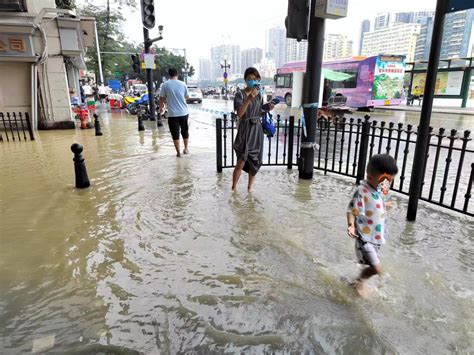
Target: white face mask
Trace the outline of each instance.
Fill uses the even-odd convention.
[[[383,179],[378,185],[377,190],[385,195],[387,195],[390,189],[391,184],[389,180],[387,179]]]

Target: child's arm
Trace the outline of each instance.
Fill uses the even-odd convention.
[[[357,236],[355,224],[355,219],[354,215],[350,212],[348,212],[347,215],[347,222],[348,226],[347,231],[348,235],[352,238],[357,238]]]

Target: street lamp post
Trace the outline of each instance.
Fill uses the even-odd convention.
[[[225,100],[228,100],[228,91],[227,87],[228,77],[227,69],[230,69],[231,65],[227,62],[227,58],[224,58],[224,62],[220,64],[222,70],[223,69],[224,69],[224,73],[223,75],[224,79],[225,93]]]

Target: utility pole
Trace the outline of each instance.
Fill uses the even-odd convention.
[[[304,124],[300,150],[300,157],[298,162],[299,178],[304,179],[312,179],[314,170],[315,139],[319,101],[320,86],[324,46],[325,18],[315,16],[316,8],[316,0],[312,0],[309,13],[310,21],[308,37],[307,67],[305,76],[303,109],[304,117]]]
[[[445,18],[448,7],[449,0],[438,0],[435,14],[430,52],[425,85],[417,139],[413,163],[412,174],[410,182],[409,199],[407,217],[408,221],[415,221],[416,219],[418,204],[421,193],[426,156],[429,147],[430,135],[429,130],[437,75],[443,36]]]
[[[153,81],[153,68],[146,68],[146,73],[148,92],[149,103],[150,113],[150,121],[156,121],[156,110],[154,98]],[[152,44],[149,37],[149,33],[148,29],[144,27],[143,29],[144,35],[144,51],[145,55],[150,54],[150,48]]]
[[[228,76],[227,69],[230,69],[231,65],[227,63],[227,59],[225,56],[224,61],[223,65],[221,62],[221,69],[224,69],[224,74],[223,74],[225,90],[225,100],[228,100],[228,90],[227,86],[228,80]]]

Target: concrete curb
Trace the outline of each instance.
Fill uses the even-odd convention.
[[[452,114],[461,115],[473,115],[474,117],[474,110],[472,109],[463,109],[449,108],[434,107],[432,111],[434,113]],[[375,109],[378,110],[400,111],[411,112],[421,112],[421,107],[409,107],[405,106],[401,107],[397,106],[376,106]]]

